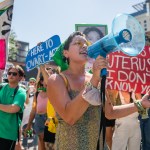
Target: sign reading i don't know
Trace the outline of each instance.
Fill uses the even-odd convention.
[[[109,64],[107,80],[106,86],[108,89],[112,89],[122,91],[132,92],[133,90],[135,93],[139,93],[143,94],[147,93],[150,89],[150,46],[145,46],[144,50],[137,56],[135,57],[128,56],[119,51],[109,54]]]
[[[26,62],[26,67],[27,71],[29,71],[42,64],[44,64],[48,62],[52,61],[52,58],[56,50],[60,44],[61,44],[60,39],[58,35],[55,35],[53,36],[44,42],[43,42],[39,45],[36,46],[30,50],[29,51],[27,55]]]

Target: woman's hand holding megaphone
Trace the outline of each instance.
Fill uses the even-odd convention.
[[[93,64],[93,70],[92,68],[93,76],[94,78],[100,80],[100,73],[103,68],[107,68],[106,69],[108,68],[108,63],[107,59],[99,55],[96,59]]]

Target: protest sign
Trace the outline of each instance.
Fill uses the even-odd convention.
[[[6,44],[5,39],[0,39],[0,54],[1,52],[0,61],[1,59],[0,64],[0,69],[2,69],[3,70],[5,66],[6,62]]]
[[[145,94],[149,89],[150,91],[150,46],[145,46],[144,50],[136,57],[131,57],[126,55],[121,52],[115,52],[108,55],[109,59],[109,64],[108,75],[107,79],[106,86],[108,89],[113,89],[123,91],[127,91],[129,92],[134,91],[137,93]]]
[[[6,61],[7,61],[8,47],[8,39],[11,28],[11,24],[13,12],[13,8],[14,0],[6,0],[1,2],[0,3],[0,55],[1,53],[0,58],[0,69],[3,70],[5,69]]]
[[[29,71],[33,69],[41,64],[44,64],[50,61],[52,61],[52,58],[56,50],[60,44],[61,44],[60,39],[58,35],[55,35],[53,36],[44,42],[43,41],[40,45],[36,46],[30,50],[29,51],[27,55],[26,62],[26,67],[27,71]]]

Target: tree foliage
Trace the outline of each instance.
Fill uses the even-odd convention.
[[[15,32],[12,30],[11,31],[9,36],[9,40],[8,49],[9,49],[8,56],[8,61],[16,61],[17,50],[16,41],[17,36]]]

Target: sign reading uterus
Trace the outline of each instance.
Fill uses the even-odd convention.
[[[26,62],[26,67],[27,71],[29,71],[42,64],[44,64],[48,62],[52,61],[52,58],[56,50],[60,44],[61,44],[60,39],[58,35],[55,35],[53,36],[44,42],[43,42],[39,45],[36,46],[30,50],[29,51],[27,55]]]

